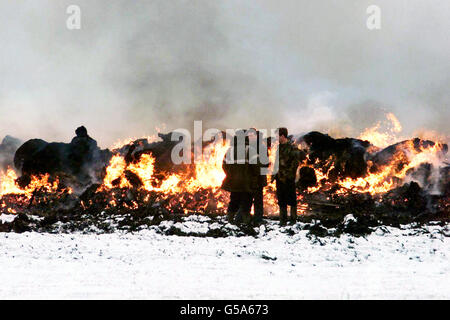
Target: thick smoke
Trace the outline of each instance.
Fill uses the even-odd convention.
[[[10,134],[23,139],[38,137],[49,140],[68,141],[77,125],[84,124],[103,147],[118,139],[149,134],[164,123],[167,129],[192,126],[193,120],[203,120],[205,127],[231,128],[252,126],[274,128],[283,125],[298,133],[316,129],[339,135],[355,135],[381,118],[385,112],[394,112],[403,124],[407,135],[417,130],[430,129],[449,135],[448,123],[450,112],[450,36],[450,4],[449,0],[346,1],[342,3],[334,1],[287,0],[281,1],[266,0],[252,1],[167,0],[139,1],[25,0],[21,1],[1,1],[0,6],[0,73],[0,136]],[[66,28],[66,7],[72,4],[80,5],[82,12],[82,29],[71,31]],[[366,28],[366,8],[373,3],[381,8],[381,30],[371,31]]]

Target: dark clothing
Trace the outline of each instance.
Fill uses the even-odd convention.
[[[251,161],[250,156],[253,157],[258,154],[248,145],[248,141],[240,140],[239,141],[237,135],[224,158],[222,166],[226,176],[222,184],[222,189],[230,192],[230,202],[228,208],[228,214],[230,221],[238,223],[242,222],[246,223],[250,222],[250,215],[253,198],[253,192],[258,188],[259,174],[260,172],[258,162]]]
[[[287,220],[287,206],[290,205],[290,218],[294,223],[297,217],[296,211],[297,209],[296,185],[295,181],[297,169],[300,163],[304,158],[304,153],[292,144],[290,142],[279,145],[277,160],[278,171],[275,176],[276,182],[276,192],[278,203],[280,210],[280,222],[283,226]]]
[[[251,196],[250,193],[242,192],[231,192],[230,195],[230,200],[227,211],[229,213],[236,213],[240,210],[238,209],[245,210],[246,210],[250,212],[250,209],[248,203],[248,199],[252,197]],[[251,208],[251,204],[250,202],[250,206]]]
[[[248,169],[248,165],[244,164],[224,164],[223,167],[226,176],[222,184],[222,189],[231,192],[251,192],[252,190],[251,176]]]
[[[280,221],[281,225],[285,225],[287,221],[287,206],[281,206],[279,207],[280,213]]]
[[[90,137],[74,137],[71,142],[70,144],[74,154],[75,153],[85,156],[83,155],[88,155],[93,153],[94,151],[98,150],[98,148],[96,140],[95,140]]]
[[[276,194],[279,206],[296,206],[297,202],[296,195],[296,189],[295,180],[288,180],[284,182],[278,179],[276,179]]]
[[[251,192],[254,190],[257,177],[255,173],[257,169],[255,165],[250,165],[248,158],[249,153],[248,150],[248,146],[241,146],[244,154],[238,154],[238,148],[234,147],[230,147],[224,158],[222,167],[226,175],[226,176],[222,184],[222,189],[231,192]]]
[[[92,172],[100,173],[104,162],[103,160],[104,154],[98,146],[96,140],[92,139],[87,133],[87,129],[83,126],[76,129],[76,137],[73,138],[70,144],[70,151],[68,155],[68,158],[72,172],[77,178],[77,180],[83,184],[88,184],[92,179]]]
[[[231,220],[237,223],[246,222],[245,220],[250,218],[250,214],[252,205],[254,206],[254,214],[253,218],[254,222],[258,223],[262,222],[264,210],[263,205],[263,189],[261,188],[250,193],[244,192],[230,192],[230,201],[228,207],[227,213]]]
[[[287,221],[287,206],[290,205],[290,219],[294,224],[297,219],[297,206],[296,191],[295,180],[289,180],[285,182],[281,182],[278,178],[276,181],[277,196],[278,204],[280,212],[280,221],[281,225],[285,225]]]
[[[287,216],[287,206],[280,206],[280,221],[281,225],[285,225],[287,221],[288,217]],[[297,207],[295,206],[291,206],[290,209],[290,221],[293,223],[295,223],[297,219]]]
[[[262,134],[258,132],[258,137],[256,142],[256,146],[252,145],[251,144],[249,153],[251,161],[256,155],[256,163],[253,161],[255,169],[254,171],[254,175],[256,178],[254,181],[254,190],[252,193],[252,197],[253,207],[254,211],[253,222],[257,224],[261,223],[263,221],[264,209],[264,201],[263,190],[267,185],[267,175],[263,174],[265,169],[269,167],[269,155],[267,146],[263,138]]]
[[[259,188],[252,192],[252,199],[254,210],[254,221],[258,223],[262,221],[264,212],[263,199],[263,188]]]
[[[93,157],[93,153],[99,150],[96,140],[92,139],[87,133],[86,127],[82,126],[76,129],[76,137],[73,138],[70,144],[71,146],[73,156],[79,159],[87,161],[91,161]]]
[[[248,223],[250,219],[250,214],[252,203],[252,193],[246,192],[232,192],[230,195],[230,204],[232,209],[239,208],[235,213],[234,223]],[[233,213],[232,211],[228,214]],[[229,208],[230,210],[230,205]]]
[[[254,189],[264,188],[267,184],[267,176],[263,172],[264,168],[269,168],[269,157],[267,145],[263,141],[262,135],[258,134],[258,138],[255,145],[250,143],[249,150],[249,155],[250,163],[253,167],[252,169],[252,173],[256,179],[252,182],[255,184]],[[262,154],[263,151],[266,154]]]
[[[96,141],[88,136],[84,137],[77,136],[73,138],[70,144],[70,148],[71,150],[69,156],[68,156],[72,166],[74,174],[79,174],[84,168],[84,166],[90,166],[98,156],[100,150],[97,145]]]

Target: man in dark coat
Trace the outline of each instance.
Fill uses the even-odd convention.
[[[249,162],[252,167],[251,174],[252,172],[252,199],[254,211],[253,221],[255,225],[259,225],[262,221],[264,212],[263,189],[267,184],[267,177],[263,170],[269,166],[268,155],[268,149],[266,144],[264,144],[262,133],[258,131],[254,128],[250,128],[247,132],[247,136],[249,141]]]
[[[239,222],[249,223],[251,219],[250,212],[252,204],[252,193],[255,183],[254,179],[255,175],[254,170],[254,166],[250,166],[248,157],[249,153],[248,146],[248,141],[245,130],[238,130],[233,138],[233,142],[223,160],[223,169],[226,175],[221,188],[230,192],[230,200],[227,212],[229,222],[241,223]]]
[[[295,182],[296,172],[302,158],[302,151],[295,147],[288,137],[288,130],[285,128],[279,128],[278,131],[279,142],[277,160],[278,171],[275,176],[276,184],[276,192],[280,213],[280,224],[285,225],[287,221],[287,206],[290,205],[290,219],[292,223],[295,223],[297,216],[297,210],[296,187]]]

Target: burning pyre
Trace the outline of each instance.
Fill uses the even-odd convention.
[[[112,151],[99,149],[84,133],[79,138],[93,146],[86,161],[76,155],[78,140],[67,146],[50,144],[37,139],[31,140],[22,145],[16,153],[14,161],[21,176],[10,166],[2,171],[0,177],[0,213],[18,214],[22,213],[48,216],[49,212],[64,212],[65,216],[82,215],[87,212],[105,213],[110,212],[143,215],[150,211],[166,216],[199,213],[216,215],[225,213],[229,195],[220,188],[225,175],[222,169],[222,162],[228,147],[228,142],[212,143],[203,143],[203,158],[190,165],[176,165],[171,162],[170,155],[177,142],[171,140],[171,135],[158,134],[161,139],[151,138],[131,140],[123,144],[117,144]],[[391,132],[383,133],[378,131],[379,125],[367,130],[357,139],[350,138],[336,139],[318,132],[312,132],[292,139],[306,155],[298,170],[298,211],[303,215],[365,214],[370,215],[435,215],[445,219],[449,218],[450,171],[446,156],[448,149],[447,144],[417,138],[394,143],[392,135],[401,131],[401,126],[393,114],[387,115],[392,124]],[[277,215],[273,181],[264,190],[266,216]],[[54,150],[63,150],[61,160],[49,170],[45,156],[57,157]],[[273,163],[276,146],[267,141]],[[43,161],[37,159],[43,154]],[[65,161],[72,165],[64,165]]]

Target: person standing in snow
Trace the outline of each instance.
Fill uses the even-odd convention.
[[[249,152],[248,139],[244,130],[237,130],[233,139],[233,141],[224,158],[222,166],[226,176],[222,184],[222,189],[230,192],[230,200],[227,211],[228,219],[229,222],[240,223],[250,223],[251,219],[250,213],[252,204],[252,193],[254,189],[254,177],[253,166],[249,166]]]
[[[254,128],[250,128],[247,132],[249,147],[249,163],[251,167],[252,190],[252,202],[254,210],[253,223],[258,226],[263,220],[264,207],[263,190],[266,185],[267,187],[267,176],[260,170],[269,166],[268,157],[268,151],[267,147],[263,142],[263,137],[261,133]],[[263,162],[266,158],[268,163]],[[262,154],[263,151],[266,154]]]
[[[276,184],[276,193],[280,214],[280,225],[286,225],[287,219],[287,206],[290,206],[290,222],[294,224],[297,219],[297,208],[296,185],[295,181],[297,169],[302,159],[303,152],[294,146],[288,136],[288,132],[287,128],[279,128],[278,133],[279,143],[276,161],[277,162],[276,167],[278,167],[278,171],[274,177]]]

